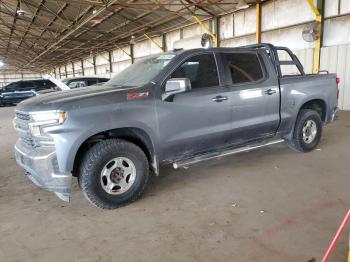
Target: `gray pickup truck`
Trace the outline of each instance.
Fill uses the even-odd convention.
[[[63,200],[69,201],[72,177],[77,177],[85,197],[96,207],[111,209],[128,204],[140,197],[146,186],[150,170],[158,176],[160,165],[171,164],[175,167],[184,167],[205,160],[280,142],[287,141],[296,151],[305,152],[313,150],[319,142],[323,125],[335,119],[337,108],[337,83],[335,74],[306,75],[298,59],[289,49],[268,44],[261,44],[235,48],[219,48],[184,50],[177,50],[150,56],[133,64],[101,87],[87,87],[43,95],[22,102],[17,106],[14,125],[19,134],[19,138],[15,146],[16,162],[25,169],[28,177],[38,186],[54,192]],[[289,75],[283,72],[295,69],[297,74]],[[281,59],[283,51],[285,59]]]

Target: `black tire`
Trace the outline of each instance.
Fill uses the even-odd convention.
[[[79,178],[78,176],[79,185],[88,201],[94,206],[105,209],[114,209],[129,204],[139,198],[142,194],[148,182],[149,170],[149,166],[147,158],[144,152],[136,145],[127,141],[119,139],[109,139],[97,143],[87,151],[82,160],[79,170]],[[101,173],[104,168],[113,158],[124,157],[131,160],[136,170],[135,180],[131,186],[126,192],[116,195],[110,194],[103,188],[101,180]]]
[[[314,110],[310,109],[302,109],[299,113],[295,124],[292,141],[290,141],[290,145],[293,149],[298,151],[301,152],[309,152],[315,149],[319,143],[321,137],[322,131],[322,121],[320,116],[318,112]],[[310,138],[308,143],[303,138],[303,129],[310,119],[312,121],[316,124],[316,133],[315,137],[311,140]]]

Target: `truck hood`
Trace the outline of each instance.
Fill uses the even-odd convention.
[[[109,86],[106,85],[102,86],[91,86],[68,90],[54,92],[50,92],[45,94],[41,94],[37,96],[22,102],[17,106],[17,110],[28,112],[33,111],[56,110],[60,109],[62,105],[73,102],[75,105],[77,101],[86,100],[93,98],[95,100],[95,104],[98,104],[101,99],[106,103],[106,99],[110,100],[113,96],[113,100],[115,101],[116,96],[122,96],[126,101],[126,95],[121,95],[126,93],[130,90],[135,89],[135,87],[121,87]]]

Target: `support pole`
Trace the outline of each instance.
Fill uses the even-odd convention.
[[[116,47],[124,53],[131,58],[131,54],[127,53],[123,48],[116,44],[115,43],[115,47]]]
[[[113,71],[112,60],[112,51],[109,51],[108,54],[109,70],[110,75],[111,75]]]
[[[163,53],[164,51],[164,50],[162,46],[161,46],[154,40],[145,33],[144,32],[144,36],[157,46]]]
[[[84,63],[82,58],[81,60],[81,64],[82,76],[86,75],[84,73]]]
[[[213,34],[205,25],[200,19],[199,17],[194,15],[193,17],[199,25],[203,28],[206,33],[210,35],[213,39],[214,45],[214,47],[217,47],[218,46],[218,42],[217,35]]]
[[[134,61],[134,44],[130,44],[130,54],[131,62],[133,65]]]
[[[214,20],[215,32],[217,40],[217,42],[216,47],[220,47],[220,16],[216,16]]]
[[[93,66],[94,74],[95,76],[97,72],[96,67],[96,57],[94,54],[93,59]]]
[[[313,72],[314,74],[318,74],[320,67],[320,60],[321,42],[321,37],[314,42],[315,46],[314,48],[313,67]],[[307,0],[307,1],[310,6],[316,17],[316,19],[315,20],[320,23],[321,23],[321,27],[320,29],[322,35],[323,29],[323,24],[322,22],[323,18],[317,6],[314,5],[313,0]],[[320,8],[323,9],[323,6]],[[323,1],[320,2],[323,3]]]
[[[261,43],[261,5],[260,0],[257,0],[256,5],[256,43],[259,44]]]
[[[73,61],[72,63],[71,61],[73,73],[73,77],[75,77],[75,69]]]
[[[163,51],[166,52],[167,50],[167,46],[166,35],[164,32],[162,35],[162,43]]]

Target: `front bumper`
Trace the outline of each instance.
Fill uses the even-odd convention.
[[[72,177],[71,173],[63,173],[59,171],[55,149],[54,147],[50,147],[34,148],[24,143],[19,139],[15,146],[15,154],[17,163],[26,170],[27,175],[33,183],[40,187],[49,191],[55,192],[57,196],[68,203],[71,189],[71,183]]]

